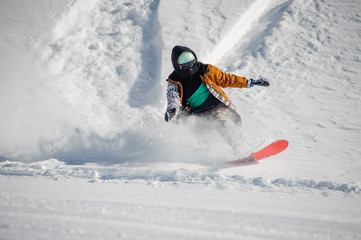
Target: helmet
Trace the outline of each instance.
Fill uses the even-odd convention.
[[[187,70],[191,68],[196,64],[197,60],[193,53],[190,51],[186,51],[182,53],[181,53],[179,57],[178,56],[178,61],[177,61],[181,70]]]

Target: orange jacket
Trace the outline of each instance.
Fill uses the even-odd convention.
[[[207,72],[202,76],[200,76],[203,82],[206,86],[209,91],[219,100],[227,106],[231,107],[233,110],[235,107],[231,102],[228,97],[221,88],[233,87],[236,88],[244,88],[248,87],[248,80],[244,77],[240,77],[235,75],[222,72],[220,69],[208,63]],[[178,106],[182,106],[183,98],[183,89],[182,84],[178,81],[173,80],[169,78],[166,80],[170,83],[168,85],[167,94],[168,104],[167,111],[173,108],[177,108]]]

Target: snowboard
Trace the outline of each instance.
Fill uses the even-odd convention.
[[[275,155],[283,151],[287,148],[289,144],[287,140],[279,140],[274,142],[273,142],[260,150],[256,152],[251,153],[250,155],[236,160],[226,162],[227,164],[238,165],[246,165],[255,163],[262,159],[270,157]]]

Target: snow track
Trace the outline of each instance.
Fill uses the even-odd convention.
[[[213,51],[210,56],[211,57],[206,58],[206,62],[212,63],[217,65],[221,59],[231,50],[232,50],[237,43],[249,32],[251,31],[252,24],[258,19],[260,18],[267,8],[270,0],[258,0],[253,3],[249,9],[243,13],[241,17],[237,22],[229,33],[218,43]]]
[[[349,219],[358,219],[357,213],[351,208],[352,198],[345,197],[342,199],[331,196],[326,197],[315,194],[301,194],[293,195],[280,192],[262,192],[262,198],[259,197],[260,192],[246,189],[242,191],[227,191],[209,188],[201,194],[197,185],[172,185],[162,184],[153,186],[146,182],[90,183],[85,183],[81,181],[49,181],[39,178],[17,178],[19,185],[12,185],[8,178],[0,177],[1,181],[8,184],[1,186],[1,191],[6,197],[0,197],[2,203],[0,207],[1,215],[0,219],[4,219],[0,229],[1,239],[49,239],[60,240],[65,238],[78,239],[195,239],[332,239],[357,239],[360,235],[358,222]],[[328,214],[319,215],[320,211]],[[348,217],[340,217],[341,213]],[[52,193],[47,196],[43,193]]]

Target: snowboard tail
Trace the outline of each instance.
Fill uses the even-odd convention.
[[[260,150],[256,152],[251,153],[249,156],[245,157],[235,160],[227,162],[225,162],[229,164],[242,165],[254,163],[265,158],[267,158],[275,155],[283,151],[287,148],[289,144],[287,140],[278,140],[268,145]]]

